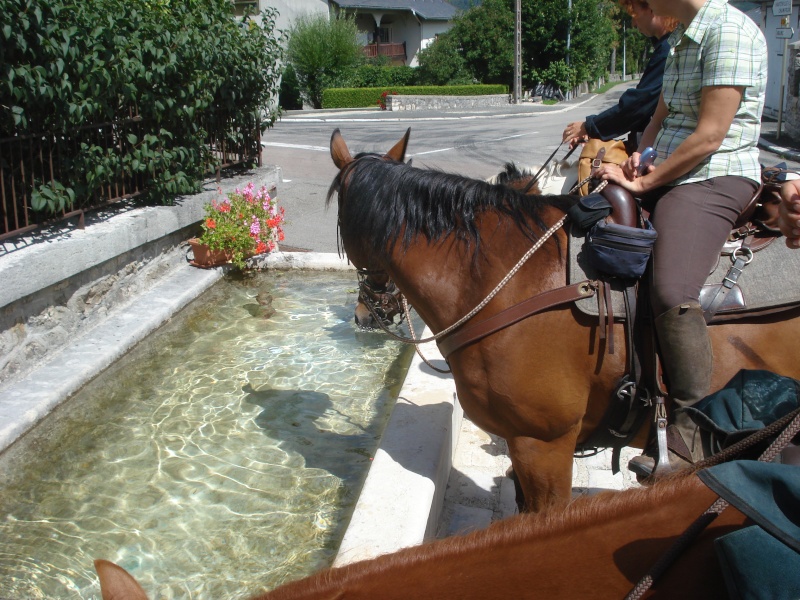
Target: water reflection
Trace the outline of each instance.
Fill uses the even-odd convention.
[[[331,563],[412,352],[380,334],[361,334],[352,323],[355,280],[350,273],[263,275],[222,282],[105,373],[0,458],[0,598],[100,598],[91,561],[98,556],[112,560],[132,572],[153,598],[229,598],[271,587]]]

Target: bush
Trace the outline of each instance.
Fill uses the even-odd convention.
[[[418,83],[422,85],[450,85],[469,84],[474,82],[468,70],[466,62],[460,52],[457,41],[452,35],[445,34],[419,53]]]
[[[303,99],[316,108],[322,108],[322,94],[324,89],[345,80],[350,71],[364,60],[362,49],[357,37],[358,32],[354,19],[342,17],[330,19],[327,14],[321,14],[301,16],[289,30],[287,57],[295,69]]]
[[[553,61],[547,68],[533,74],[534,78],[541,84],[554,87],[563,92],[565,92],[572,87],[575,79],[575,71],[563,61]]]
[[[213,137],[219,143],[242,144],[246,131],[263,130],[274,122],[276,116],[269,104],[277,86],[278,66],[283,51],[273,34],[276,11],[264,11],[262,25],[233,18],[230,0],[194,0],[190,2],[158,2],[151,0],[0,0],[0,10],[5,17],[0,55],[0,138],[50,132],[58,156],[69,165],[67,180],[44,184],[33,195],[34,208],[56,210],[71,205],[74,199],[90,198],[97,190],[124,176],[142,176],[149,191],[162,200],[195,190],[199,179],[218,162],[211,154],[206,141]],[[88,124],[114,123],[114,143],[97,144]],[[81,126],[85,135],[81,144],[72,143],[68,134]],[[140,118],[134,131],[126,128],[132,114]]]
[[[291,64],[287,64],[282,77],[279,95],[279,104],[283,110],[301,110],[303,106],[300,90],[295,71]]]
[[[393,87],[389,89],[385,87],[365,88],[330,88],[323,91],[323,108],[353,108],[379,106],[381,102],[383,92],[395,93],[402,95],[438,95],[461,96],[508,94],[508,86],[496,84],[492,85],[433,86],[423,86]]]

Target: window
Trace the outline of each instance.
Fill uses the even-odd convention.
[[[241,17],[247,14],[257,14],[259,11],[259,0],[232,0],[234,5],[234,11],[235,15]]]
[[[378,29],[379,41],[382,44],[386,44],[391,43],[392,39],[391,38],[391,28],[387,27],[381,27]]]

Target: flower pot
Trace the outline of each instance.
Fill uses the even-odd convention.
[[[232,259],[232,252],[224,250],[212,250],[208,245],[200,243],[197,238],[193,238],[188,241],[193,254],[193,259],[189,262],[194,266],[204,268],[210,268],[229,263]]]

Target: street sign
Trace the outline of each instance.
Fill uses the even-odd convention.
[[[774,0],[772,11],[774,16],[783,16],[792,14],[792,0]]]
[[[788,27],[786,28],[776,28],[776,39],[792,39],[794,35],[794,31],[793,28]]]

